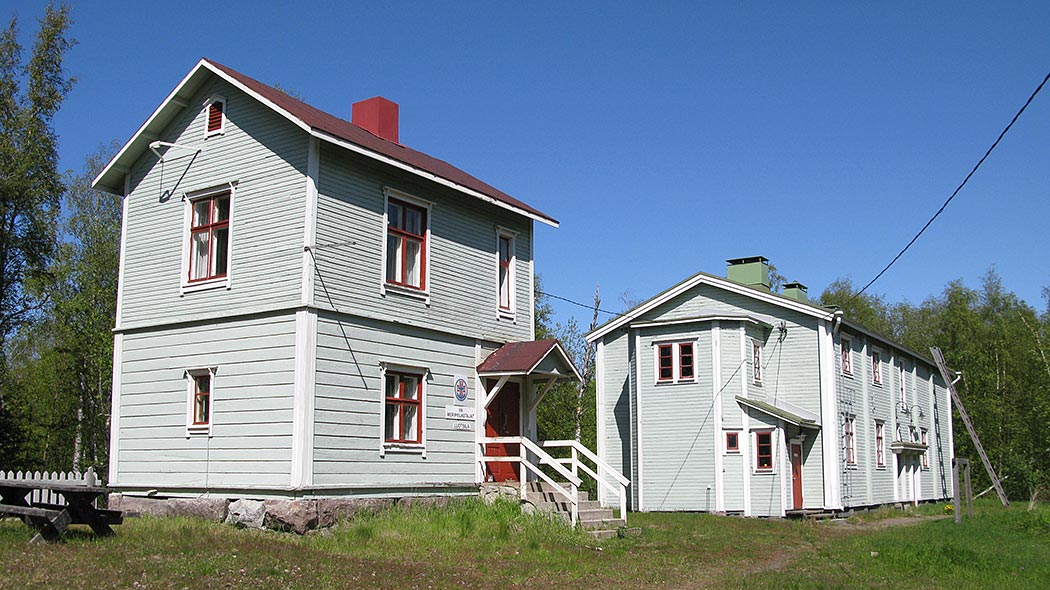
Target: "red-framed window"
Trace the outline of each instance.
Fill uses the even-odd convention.
[[[217,99],[210,102],[207,109],[207,132],[209,134],[222,132],[224,128],[224,111],[225,103],[222,99]]]
[[[726,452],[739,452],[739,432],[726,432]]]
[[[850,339],[844,337],[840,339],[841,355],[841,369],[843,374],[848,375],[853,375],[852,362],[852,343]]]
[[[387,283],[418,290],[426,290],[427,224],[427,212],[425,208],[389,198],[387,208],[387,242],[386,279]]]
[[[205,374],[201,375],[192,375],[194,388],[192,414],[192,424],[195,426],[205,426],[210,424],[211,396],[211,374]]]
[[[855,417],[846,417],[844,425],[844,443],[846,463],[850,465],[856,465],[855,426]]]
[[[389,443],[422,444],[422,417],[423,380],[421,375],[388,371],[385,376],[385,416],[384,439]]]
[[[772,431],[761,431],[755,433],[756,443],[756,470],[761,471],[773,471],[773,435]]]
[[[679,343],[679,380],[691,380],[695,377],[694,354],[694,348],[692,343]]]
[[[929,468],[929,458],[928,437],[928,433],[926,429],[921,429],[920,434],[920,442],[927,447],[923,452],[922,456],[921,461],[922,468],[927,469]]]
[[[230,192],[224,192],[219,194],[195,199],[190,202],[191,210],[191,217],[188,279],[190,283],[226,277],[229,263],[230,231]]]
[[[753,379],[755,383],[762,383],[762,346],[756,341],[752,339],[752,345]]]
[[[882,382],[881,353],[877,350],[871,350],[871,360],[872,382],[874,384],[881,384]]]
[[[876,438],[875,442],[876,452],[876,467],[885,467],[885,442],[884,423],[880,421],[875,421],[875,432]]]
[[[673,344],[662,344],[658,346],[658,381],[673,381],[674,377],[673,358]]]
[[[512,289],[513,238],[505,235],[498,236],[498,245],[499,265],[498,274],[499,296],[499,309],[505,311],[511,311],[512,307]]]

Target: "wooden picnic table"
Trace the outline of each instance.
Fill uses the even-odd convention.
[[[0,479],[0,515],[6,514],[19,516],[38,531],[30,543],[57,541],[70,524],[86,524],[99,536],[114,535],[111,524],[121,524],[123,519],[120,511],[99,509],[94,506],[95,500],[107,492],[105,487],[80,485],[64,482],[32,481]],[[67,504],[63,505],[29,502],[27,498],[34,490],[50,490],[63,496]]]

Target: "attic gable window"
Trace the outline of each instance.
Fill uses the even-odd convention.
[[[226,102],[224,98],[218,97],[211,97],[206,103],[206,136],[222,134],[225,130],[226,113]]]
[[[515,252],[516,238],[513,232],[500,228],[497,234],[497,249],[498,269],[497,274],[498,306],[500,317],[513,318],[515,310],[515,294],[514,290],[515,280],[515,270],[516,256]]]

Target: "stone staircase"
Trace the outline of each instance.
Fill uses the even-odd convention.
[[[607,538],[617,536],[621,528],[625,526],[625,519],[615,517],[612,509],[602,507],[597,501],[589,499],[587,491],[579,491],[578,525],[596,538]],[[528,482],[525,504],[532,506],[535,511],[556,514],[567,522],[571,521],[571,503],[549,483],[543,482]],[[564,489],[569,489],[567,483]]]

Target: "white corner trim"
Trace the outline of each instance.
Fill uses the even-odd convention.
[[[596,346],[595,359],[595,375],[596,433],[596,454],[604,461],[609,462],[606,455],[607,445],[605,438],[606,434],[605,415],[605,389],[604,376],[605,345],[604,340],[599,340]],[[599,503],[603,506],[608,505],[608,497],[604,486],[598,486]],[[599,476],[604,479],[608,477],[605,469],[599,466]]]
[[[314,283],[315,279],[314,256],[308,249],[316,246],[319,172],[319,142],[317,138],[309,136],[307,171],[305,178],[305,215],[302,264],[301,301],[302,305],[312,305],[314,300]]]
[[[298,310],[295,317],[295,351],[293,404],[292,460],[291,464],[290,485],[293,489],[301,489],[312,484],[313,430],[316,358],[317,314],[310,310]]]
[[[838,441],[838,426],[835,357],[835,347],[831,324],[826,320],[820,320],[818,328],[818,343],[819,389],[821,424],[821,449],[824,499],[824,508],[838,510],[843,508],[841,496],[841,487],[839,465],[844,459],[839,456],[840,448]]]
[[[738,442],[744,463],[742,467],[744,512],[744,517],[752,516],[751,491],[752,464],[755,460],[751,452],[751,438],[750,421],[746,406],[739,404],[741,416],[741,433]],[[743,368],[749,355],[746,349],[747,336],[745,323],[741,323],[739,330],[739,342],[740,362]],[[741,380],[741,394],[743,398],[748,398],[748,380],[745,375]]]
[[[636,419],[637,443],[637,463],[636,470],[638,474],[637,488],[638,502],[638,511],[645,512],[643,466],[644,444],[642,410],[642,397],[641,358],[642,354],[640,330],[634,330],[635,344],[635,406],[637,413]]]
[[[124,335],[118,332],[114,337],[110,421],[109,419],[110,434],[108,486],[114,486],[119,482],[121,401],[122,365]]]
[[[724,457],[722,450],[724,446],[723,419],[721,352],[721,329],[719,321],[714,321],[711,327],[712,353],[712,387],[714,414],[713,442],[715,470],[715,512],[725,512]],[[699,372],[694,369],[694,375]]]
[[[125,181],[124,194],[122,198],[122,215],[120,241],[119,247],[118,280],[116,299],[115,328],[119,329],[123,326],[122,319],[123,295],[126,272],[125,268],[126,260],[126,240],[128,224],[128,218],[130,191],[130,174],[126,174],[124,178]]]

